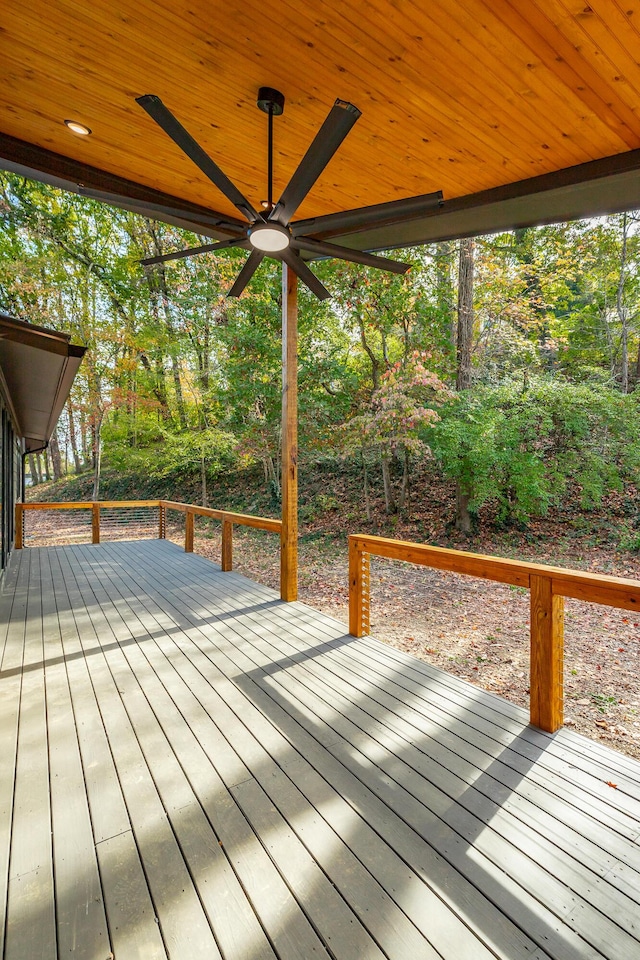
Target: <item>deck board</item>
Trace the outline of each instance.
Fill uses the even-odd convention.
[[[9,867],[7,922],[5,936],[5,960],[21,960],[27,955],[47,960],[56,956],[56,936],[51,819],[48,766],[48,743],[44,670],[29,668],[44,661],[43,613],[42,593],[30,591],[27,598],[26,628],[24,637],[13,807],[13,823]],[[31,574],[40,581],[40,556],[33,556],[29,565]]]
[[[114,957],[118,960],[217,957],[227,960],[361,960],[438,960],[640,959],[640,764],[566,730],[550,736],[528,726],[524,711],[370,638],[349,638],[342,624],[299,603],[281,604],[274,592],[163,541],[144,541],[22,550],[13,557],[0,596],[0,849],[1,957]]]
[[[28,576],[17,582],[20,565],[18,561],[7,571],[2,587],[2,601],[6,612],[0,623],[3,653],[0,665],[2,676],[2,692],[0,696],[0,904],[6,904],[8,888],[11,845],[11,828],[13,812],[23,654],[26,628]],[[6,909],[0,909],[0,945],[5,943]],[[24,556],[19,558],[27,566],[30,557]]]
[[[41,558],[42,610],[44,643],[46,654],[45,677],[50,791],[58,946],[59,954],[81,957],[87,960],[109,953],[109,940],[97,859],[75,721],[62,649],[61,628],[48,555],[43,554]]]

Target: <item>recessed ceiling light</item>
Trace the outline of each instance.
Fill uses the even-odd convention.
[[[85,125],[79,122],[72,120],[66,119],[64,122],[65,124],[71,132],[79,136],[87,136],[91,134],[91,129]]]

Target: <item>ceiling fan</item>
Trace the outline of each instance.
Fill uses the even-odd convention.
[[[337,99],[280,198],[273,203],[273,117],[283,115],[285,96],[274,88],[262,87],[258,92],[257,107],[268,116],[268,197],[257,211],[218,166],[205,152],[157,96],[145,95],[135,100],[161,128],[238,209],[248,223],[232,219],[218,221],[220,230],[229,235],[227,239],[205,245],[141,260],[145,266],[207,252],[235,247],[250,250],[250,255],[227,295],[239,297],[265,256],[284,261],[320,300],[327,299],[331,294],[303,260],[302,251],[312,256],[337,258],[401,274],[409,270],[409,265],[371,253],[352,249],[323,239],[328,235],[351,231],[367,226],[395,223],[415,218],[442,204],[441,191],[407,199],[379,204],[306,220],[293,221],[295,213],[361,114],[353,104]]]

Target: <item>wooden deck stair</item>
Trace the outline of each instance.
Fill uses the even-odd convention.
[[[3,909],[0,939],[6,960],[71,957],[266,960],[443,958],[447,960],[640,959],[640,764],[564,729],[552,736],[528,726],[524,711],[370,638],[353,639],[342,624],[301,604],[284,604],[272,591],[161,540],[27,550],[15,553],[0,599],[0,901]]]

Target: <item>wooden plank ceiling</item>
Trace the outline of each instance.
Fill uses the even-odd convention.
[[[516,196],[587,180],[596,188],[576,193],[578,213],[639,204],[640,126],[640,0],[510,0],[350,0],[207,2],[201,0],[38,0],[8,0],[0,24],[0,153],[6,168],[30,170],[129,194],[120,181],[98,176],[96,170],[157,191],[178,202],[237,218],[237,211],[134,102],[137,96],[156,93],[255,206],[266,196],[267,117],[256,109],[256,91],[264,84],[286,94],[285,114],[275,120],[275,195],[277,199],[337,96],[355,104],[363,114],[301,207],[296,218],[305,218],[442,190],[447,203],[430,218]],[[624,179],[614,198],[594,199],[612,173]],[[73,136],[62,121],[79,120],[93,130],[90,137]],[[550,219],[542,208],[529,208],[528,218]],[[397,243],[423,239],[404,232]],[[464,223],[448,232],[465,233]]]

